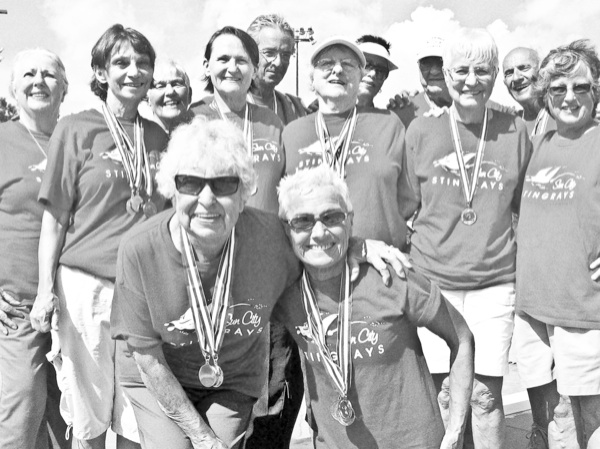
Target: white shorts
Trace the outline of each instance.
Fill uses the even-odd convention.
[[[475,373],[484,376],[502,377],[508,373],[508,356],[514,325],[515,293],[515,283],[507,283],[477,290],[440,290],[445,298],[461,313],[473,334],[475,343]],[[448,373],[450,368],[450,351],[445,341],[425,328],[418,328],[418,333],[429,369],[431,373]]]
[[[521,381],[526,388],[531,388],[546,384],[556,379],[558,392],[563,395],[576,396],[600,395],[600,330],[594,330],[555,326],[544,323],[526,314],[517,315],[515,322],[515,338],[514,342],[517,352],[517,364]]]
[[[115,341],[111,339],[110,328],[110,317],[114,286],[112,282],[66,266],[59,266],[56,276],[56,295],[58,296],[60,309],[57,334],[53,335],[53,346],[48,358],[53,362],[57,372],[57,380],[62,393],[61,400],[61,414],[68,425],[72,426],[74,437],[85,440],[94,438],[106,431],[111,424],[114,432],[135,442],[139,442],[137,427],[131,403],[120,386],[115,374]]]

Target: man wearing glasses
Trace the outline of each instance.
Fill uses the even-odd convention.
[[[373,99],[381,90],[384,83],[388,77],[390,71],[397,69],[397,66],[390,60],[390,50],[391,44],[381,37],[372,35],[362,35],[357,41],[358,46],[364,54],[366,59],[365,73],[359,86],[358,106],[375,108]]]
[[[299,98],[289,94],[284,94],[274,89],[283,80],[294,52],[294,32],[290,25],[278,14],[259,15],[250,25],[247,31],[257,43],[260,53],[259,65],[248,95],[248,100],[260,106],[267,107],[276,113],[285,125],[299,117],[306,115],[306,110]]]

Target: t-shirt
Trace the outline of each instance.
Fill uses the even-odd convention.
[[[98,110],[88,110],[64,118],[60,120],[50,140],[48,155],[48,164],[42,182],[38,199],[54,214],[70,211],[71,217],[59,263],[114,282],[117,253],[121,237],[136,224],[145,219],[143,212],[132,215],[127,212],[126,205],[131,196],[131,191],[120,156],[103,116]],[[150,154],[151,170],[153,174],[156,170],[160,153],[167,146],[167,136],[157,123],[142,119],[146,151]],[[132,141],[134,134],[134,122],[120,121]],[[159,211],[163,208],[165,200],[155,191],[152,198]]]
[[[401,249],[405,247],[407,231],[406,221],[411,215],[405,211],[414,211],[414,199],[406,176],[405,163],[404,128],[397,116],[389,111],[371,108],[359,108],[355,131],[353,135],[346,167],[346,181],[354,210],[353,234],[366,238],[382,240]],[[323,161],[321,144],[316,132],[315,121],[316,112],[289,124],[284,130],[283,139],[288,161],[286,169],[288,174],[320,165]],[[348,111],[341,114],[324,115],[325,122],[331,136],[338,136],[347,118]]]
[[[205,362],[197,340],[187,292],[187,277],[181,255],[173,244],[168,225],[173,212],[165,211],[132,231],[122,243],[119,254],[117,279],[111,318],[112,338],[125,339],[131,348],[137,349],[161,346],[168,364],[183,387],[202,389],[197,372]],[[267,372],[268,334],[265,330],[275,303],[281,294],[299,277],[299,264],[288,243],[283,228],[275,215],[246,207],[236,223],[236,243],[232,290],[226,322],[227,328],[219,355],[219,365],[224,371],[224,382],[221,389],[231,389],[253,397],[259,397]],[[140,382],[138,370],[125,367],[120,381]]]
[[[279,118],[270,109],[249,104],[252,120],[253,142],[252,152],[254,163],[254,167],[258,175],[258,190],[254,196],[250,197],[247,203],[249,206],[277,214],[278,210],[278,201],[276,189],[284,173],[286,162],[286,156],[282,146],[281,135],[283,126]],[[196,116],[203,116],[211,120],[217,120],[222,119],[218,111],[212,107],[212,104],[201,104],[191,109]],[[227,120],[237,125],[242,130],[244,126],[244,117],[245,109],[239,112],[229,112],[225,113]]]
[[[330,449],[369,448],[438,449],[444,434],[435,389],[423,355],[416,327],[428,325],[434,318],[443,300],[437,287],[412,270],[408,270],[406,281],[395,276],[390,288],[383,286],[379,274],[371,267],[362,264],[360,277],[353,285],[351,356],[353,365],[349,397],[356,414],[356,422],[345,428],[330,415],[330,408],[339,395],[321,362],[319,352],[309,333],[306,316],[302,303],[299,282],[294,284],[276,306],[274,317],[286,325],[297,342],[305,361],[307,390],[314,419],[316,448]],[[313,285],[325,330],[327,347],[336,354],[339,284],[335,284],[332,291],[320,291]]]
[[[0,286],[24,304],[31,305],[35,299],[38,281],[38,248],[43,207],[36,201],[47,160],[45,154],[50,136],[32,131],[33,138],[20,122],[15,120],[0,124],[0,251],[2,258],[0,265]]]
[[[555,131],[550,131],[534,139],[534,152],[528,168],[523,189],[519,222],[517,264],[517,310],[551,325],[591,329],[600,329],[600,283],[589,278],[594,271],[589,269],[589,264],[600,256],[600,125],[574,141],[559,137]]]
[[[512,224],[512,213],[517,212],[525,171],[531,152],[531,145],[524,122],[516,116],[490,110],[486,142],[477,188],[472,206],[477,215],[477,222],[469,227],[461,221],[461,213],[466,207],[457,159],[452,140],[448,112],[439,117],[419,117],[411,124],[406,137],[409,176],[416,196],[421,204],[413,224],[414,232],[411,237],[411,256],[415,264],[431,279],[435,281],[444,289],[452,290],[477,289],[496,284],[515,281],[516,243]],[[457,122],[468,178],[471,179],[482,124],[467,124]]]

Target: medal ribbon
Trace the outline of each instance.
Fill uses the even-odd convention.
[[[471,208],[477,187],[485,146],[485,142],[487,134],[488,118],[488,108],[485,108],[481,134],[478,144],[475,163],[471,181],[468,180],[462,147],[459,135],[457,121],[452,108],[449,111],[450,125],[454,147],[458,162],[461,179],[461,183],[465,200],[468,208]]]
[[[120,154],[125,172],[133,195],[138,194],[144,190],[147,195],[151,197],[153,193],[153,182],[150,169],[150,165],[144,142],[144,132],[140,117],[137,114],[134,124],[134,139],[133,143],[125,130],[114,114],[106,104],[102,102],[102,112],[114,142]],[[141,188],[144,183],[144,189]]]
[[[340,299],[338,309],[338,329],[336,349],[337,353],[337,363],[333,358],[331,352],[326,343],[326,336],[319,308],[306,271],[304,271],[302,278],[302,300],[306,315],[309,331],[318,349],[324,368],[341,395],[346,399],[350,382],[351,363],[351,331],[352,297],[349,267],[345,262],[345,270],[342,279],[343,287],[343,295]]]
[[[320,141],[323,155],[323,159],[329,166],[335,170],[343,180],[345,177],[345,167],[348,157],[351,143],[356,126],[358,116],[356,107],[354,107],[352,112],[346,120],[341,131],[334,144],[328,130],[323,114],[318,110],[315,119],[316,132]]]
[[[205,295],[197,263],[197,258],[189,237],[186,231],[181,227],[182,255],[183,264],[186,268],[188,283],[188,294],[196,331],[200,347],[207,362],[211,358],[217,363],[218,353],[222,344],[226,328],[226,317],[230,300],[235,244],[235,226],[224,247],[217,273],[212,299],[210,306]]]
[[[548,113],[543,107],[539,112],[536,118],[532,132],[530,138],[544,133],[547,127],[549,117]]]
[[[251,109],[248,105],[247,101],[245,107],[244,120],[243,131],[246,141],[248,153],[252,158],[253,152],[253,134],[252,117],[252,113]],[[221,119],[227,122],[230,122],[226,116],[221,110],[216,100],[213,100],[211,107],[218,112]]]

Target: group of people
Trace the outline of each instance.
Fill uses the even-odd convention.
[[[485,30],[465,30],[445,41],[437,37],[424,42],[416,61],[424,91],[416,96],[398,95],[382,110],[373,101],[395,65],[388,42],[378,36],[330,37],[317,42],[310,60],[310,84],[317,101],[306,108],[299,98],[276,90],[294,54],[294,31],[280,15],[257,16],[246,32],[228,25],[213,33],[204,51],[204,66],[208,95],[193,104],[189,77],[179,63],[158,57],[145,35],[115,24],[92,47],[90,87],[99,100],[98,107],[59,119],[59,108],[69,88],[65,68],[58,55],[43,49],[25,50],[15,57],[10,87],[19,115],[0,127],[0,245],[5,256],[0,275],[0,449],[67,447],[70,432],[80,448],[104,448],[109,426],[117,435],[117,448],[287,448],[304,397],[315,448],[506,448],[502,388],[511,342],[517,346],[517,367],[529,394],[534,422],[528,447],[549,448],[548,439],[569,448],[600,448],[600,269],[598,169],[594,144],[600,137],[597,117],[600,59],[590,42],[581,40],[553,49],[542,61],[533,49],[517,48],[507,54],[501,67],[494,38]],[[499,72],[519,111],[489,101]]]

